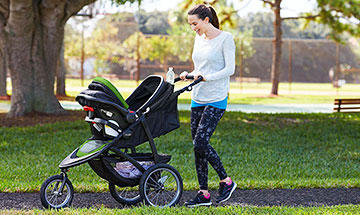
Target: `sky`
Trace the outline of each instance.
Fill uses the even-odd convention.
[[[97,15],[95,19],[91,19],[84,22],[85,26],[85,32],[86,36],[90,36],[94,26],[95,21],[104,17],[100,14],[107,13],[112,13],[128,11],[131,12],[135,12],[138,10],[138,6],[136,3],[132,4],[128,3],[117,7],[112,5],[110,0],[103,0],[103,4],[101,1],[96,2],[103,5],[99,15]],[[316,0],[283,0],[281,7],[282,7],[281,14],[282,17],[291,17],[298,16],[299,13],[308,12],[312,11],[316,4]],[[233,3],[236,10],[238,10],[239,16],[246,16],[250,12],[271,12],[269,6],[265,6],[261,0],[227,0]],[[177,8],[177,5],[183,0],[142,0],[141,8],[149,12],[157,10],[160,11],[166,11]],[[70,20],[69,23],[70,24],[79,29],[82,26],[78,26]]]
[[[283,17],[296,16],[303,12],[308,12],[312,11],[316,4],[316,0],[283,0],[282,5],[281,3],[282,8],[283,8],[281,12]],[[270,11],[269,7],[265,7],[261,0],[230,0],[230,2],[233,2],[235,9],[239,11],[239,16],[244,16],[250,12],[268,12]],[[149,12],[150,11],[158,10],[159,11],[166,11],[173,8],[176,8],[179,2],[183,0],[143,0],[141,8]],[[136,11],[138,7],[137,4],[128,4],[119,7],[116,11]]]

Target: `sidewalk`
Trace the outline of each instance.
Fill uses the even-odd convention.
[[[267,105],[260,105],[238,104],[228,104],[227,111],[239,111],[249,113],[257,113],[255,112],[264,113],[333,113],[333,105],[329,104],[289,104]],[[66,109],[73,110],[81,110],[82,108],[77,102],[65,101],[60,101],[61,105]],[[0,112],[8,112],[10,108],[10,104],[0,103]],[[190,110],[190,104],[178,104],[178,110]]]
[[[275,189],[253,190],[244,190],[236,189],[230,199],[226,202],[222,204],[215,204],[215,206],[229,205],[236,206],[270,206],[307,207],[322,206],[345,205],[355,205],[360,204],[360,188],[332,188],[328,189],[310,188],[305,189]],[[19,209],[23,210],[32,209],[42,209],[42,208],[39,198],[39,193],[0,193],[0,210],[7,209]],[[99,207],[103,206],[107,208],[123,208],[123,206],[116,202],[109,193],[75,193],[72,205],[73,208],[80,208]],[[181,207],[187,199],[193,198],[197,191],[184,191],[179,204]],[[210,192],[212,196],[216,196],[218,192],[213,190]]]

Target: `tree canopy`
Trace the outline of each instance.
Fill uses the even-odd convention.
[[[311,15],[318,15],[318,17],[314,20],[325,25],[329,26],[332,30],[331,36],[336,40],[340,40],[340,34],[346,32],[354,36],[359,37],[360,35],[360,30],[359,26],[360,20],[360,0],[317,0],[318,9]]]

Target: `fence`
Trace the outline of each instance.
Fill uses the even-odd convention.
[[[311,82],[315,83],[322,82],[333,82],[337,83],[341,79],[351,82],[360,83],[359,61],[357,57],[348,45],[342,45],[330,40],[285,39],[283,39],[282,48],[281,74],[280,77],[280,82]],[[169,66],[174,67],[175,71],[179,73],[184,70],[193,71],[193,65],[191,61],[192,41],[193,38],[181,37],[176,39],[162,35],[149,35],[138,40],[137,57],[133,58],[125,58],[119,55],[119,63],[110,63],[110,73],[123,79],[134,79],[138,78],[142,79],[151,74],[163,74]],[[270,78],[272,58],[272,38],[250,38],[253,54],[245,53],[242,46],[237,46],[236,72],[232,78],[233,81],[269,82]],[[159,37],[159,42],[153,43],[154,47],[153,51],[161,56],[161,51],[155,49],[156,47],[164,49],[167,53],[161,58],[145,59],[141,57],[144,43],[144,39]],[[175,43],[182,43],[183,45],[176,44],[179,50],[185,53],[186,61],[180,59],[180,54],[173,54],[169,50],[165,50],[167,44],[160,43],[169,43],[168,47]]]

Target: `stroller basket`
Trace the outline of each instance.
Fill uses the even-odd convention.
[[[97,159],[94,159],[88,162],[91,168],[102,178],[111,182],[112,183],[117,185],[121,187],[131,186],[135,186],[139,184],[139,181],[142,174],[138,169],[129,162],[121,158],[114,155],[115,156],[104,156]],[[131,156],[137,161],[146,169],[155,164],[151,153],[137,153]],[[160,163],[166,163],[170,161],[172,155],[159,154]]]

